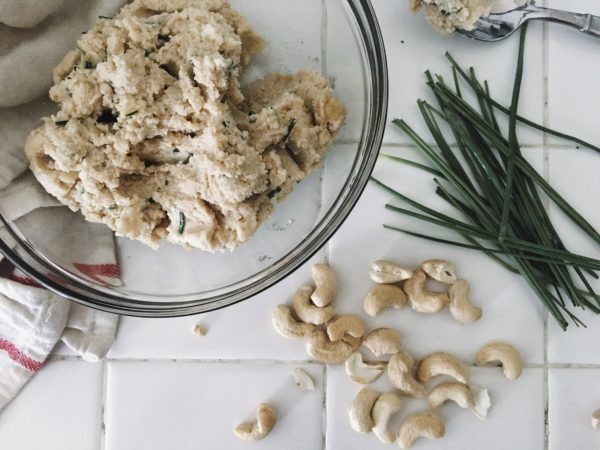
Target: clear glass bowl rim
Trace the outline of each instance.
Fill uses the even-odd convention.
[[[177,297],[178,301],[164,302],[150,296],[122,297],[100,289],[84,281],[80,282],[64,275],[64,270],[40,255],[29,243],[22,240],[12,228],[10,222],[0,214],[0,220],[27,256],[32,262],[27,261],[0,239],[0,251],[15,266],[45,287],[66,298],[83,305],[113,313],[142,317],[174,317],[196,314],[215,310],[240,302],[256,295],[291,274],[313,256],[331,237],[349,215],[366,187],[376,162],[386,126],[388,101],[388,78],[386,54],[382,34],[370,0],[346,0],[357,21],[360,36],[365,47],[364,54],[367,59],[369,74],[368,81],[371,85],[371,97],[368,105],[366,131],[361,140],[360,153],[354,163],[349,179],[333,205],[303,242],[274,264],[259,273],[233,284],[234,289],[224,288],[208,292]],[[52,275],[45,275],[33,265],[41,267]]]

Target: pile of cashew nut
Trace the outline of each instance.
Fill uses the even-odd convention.
[[[467,281],[457,277],[454,265],[449,261],[438,259],[433,259],[422,262],[420,268],[414,270],[390,261],[382,260],[376,261],[372,264],[370,274],[371,278],[377,285],[367,295],[363,303],[364,311],[369,315],[375,317],[387,308],[401,309],[407,304],[416,312],[427,314],[437,313],[448,307],[453,318],[462,323],[471,323],[480,319],[482,315],[482,309],[472,304],[469,295],[470,288]],[[447,292],[435,292],[427,290],[425,285],[428,278],[448,286]]]
[[[476,385],[469,384],[470,374],[469,366],[449,353],[433,352],[417,363],[411,355],[403,349],[401,335],[393,328],[378,328],[368,331],[360,318],[352,314],[336,314],[332,302],[336,294],[336,279],[333,270],[327,264],[317,264],[312,267],[313,285],[302,286],[293,297],[292,305],[278,305],[272,313],[272,326],[283,338],[307,338],[306,350],[310,357],[321,362],[334,364],[345,362],[346,372],[353,381],[362,385],[371,384],[386,372],[393,390],[381,393],[365,386],[356,395],[349,410],[351,428],[360,433],[373,433],[381,442],[397,444],[402,449],[410,448],[419,438],[439,439],[445,435],[445,423],[436,412],[445,404],[450,402],[464,409],[468,409],[483,421],[491,404],[487,390]],[[377,261],[371,265],[370,277],[377,285],[369,291],[363,303],[364,311],[373,318],[389,308],[400,309],[408,305],[415,311],[428,314],[437,313],[448,307],[453,318],[466,325],[482,317],[482,310],[470,302],[468,281],[458,278],[453,263],[437,259],[423,262],[419,269],[412,270],[390,261]],[[481,347],[475,358],[479,365],[501,365],[505,378],[513,380],[520,376],[522,369],[521,357],[515,348],[504,342],[491,342]],[[398,430],[392,432],[389,425],[392,416],[401,412],[408,399],[426,401],[428,409],[404,418]],[[425,289],[427,277],[449,286],[446,292],[435,292]],[[367,362],[359,350],[362,345],[377,357],[388,357],[387,361]],[[432,379],[451,378],[431,388],[427,386]]]

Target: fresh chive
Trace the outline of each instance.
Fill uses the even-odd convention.
[[[588,142],[569,134],[548,128],[534,122],[522,116],[517,115],[517,120],[522,123],[530,127],[551,135],[570,141],[597,152],[600,152],[600,147],[594,145]],[[459,65],[450,54],[446,52],[446,57],[457,72],[478,94],[483,95],[490,104],[495,108],[506,114],[510,114],[510,109],[504,106],[491,97],[489,90],[481,90],[481,86],[477,86],[476,81],[469,78],[465,72],[461,69]],[[487,87],[487,82],[484,83]]]
[[[138,113],[138,110],[133,110],[135,111],[132,111],[126,114],[126,117],[130,117]]]
[[[186,217],[184,213],[180,211],[179,216],[179,223],[178,232],[179,234],[183,234],[185,230],[186,224]]]
[[[191,158],[192,154],[190,153],[188,153],[187,157],[185,159],[182,163],[183,165],[187,165],[189,162]]]
[[[434,169],[422,164],[409,160],[391,155],[387,154],[382,154],[379,156],[393,160],[399,162],[415,167],[439,177],[443,177],[442,173]]]
[[[448,85],[441,76],[425,72],[426,84],[432,91],[438,105],[434,106],[423,100],[417,102],[422,117],[436,145],[432,147],[403,120],[396,119],[392,122],[412,140],[418,150],[430,161],[428,165],[391,155],[381,155],[387,159],[417,168],[433,175],[436,194],[460,213],[462,218],[458,219],[439,212],[404,195],[376,179],[371,180],[413,209],[387,204],[386,208],[403,215],[453,231],[465,241],[447,239],[386,224],[385,228],[432,241],[483,252],[506,269],[521,275],[559,325],[565,330],[571,321],[577,326],[584,325],[570,310],[571,306],[600,313],[600,297],[591,286],[587,277],[599,278],[600,260],[571,252],[565,246],[551,221],[538,191],[542,192],[582,230],[600,244],[600,233],[557,192],[531,165],[522,155],[516,131],[516,123],[520,122],[554,135],[560,136],[596,151],[600,149],[571,136],[550,130],[528,121],[517,114],[522,79],[526,29],[522,29],[520,38],[511,105],[507,109],[491,97],[489,83],[479,81],[473,68],[465,70],[448,54],[452,71],[453,85]],[[509,116],[508,138],[503,135],[495,115],[497,110]],[[441,124],[448,125],[457,144],[450,146]],[[477,107],[472,106],[466,99],[471,97],[474,93]]]
[[[514,161],[515,155],[518,151],[518,145],[516,133],[517,112],[520,94],[523,72],[525,41],[528,23],[526,21],[521,28],[516,71],[509,117],[509,152],[506,172],[507,172],[506,184],[502,200],[502,211],[498,239],[501,244],[505,240],[508,216],[511,203],[511,198],[513,189],[514,169]]]

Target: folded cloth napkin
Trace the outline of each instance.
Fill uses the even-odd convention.
[[[117,328],[118,316],[74,304],[43,288],[39,284],[17,269],[10,267],[0,278],[0,411],[39,369],[57,342],[61,340],[71,349],[88,361],[97,361],[103,358],[113,343]],[[53,237],[47,248],[52,253],[61,248],[61,266],[98,283],[116,286],[120,283],[114,248],[114,239],[111,231],[100,225],[87,224],[82,218],[63,207],[56,205],[56,201],[44,193],[32,174],[28,173],[13,181],[9,187],[0,191],[0,209],[7,219],[15,220],[20,230],[29,235],[28,230],[39,229],[40,224],[44,224],[44,230]],[[5,243],[12,244],[6,229],[0,228],[0,237]]]
[[[39,119],[53,110],[53,105],[46,99],[31,101],[49,89],[52,68],[74,44],[78,34],[88,28],[98,15],[113,15],[125,0],[50,0],[41,7],[39,0],[0,0],[0,93],[0,213],[27,234],[27,229],[39,234],[42,226],[48,237],[48,251],[54,255],[60,250],[60,266],[98,283],[117,286],[120,282],[112,232],[105,227],[86,223],[80,216],[69,211],[46,193],[27,170],[27,163],[22,146],[28,132],[39,124]],[[40,368],[59,339],[87,361],[97,361],[105,356],[115,337],[119,317],[72,303],[45,289],[23,273],[9,265],[0,254],[0,411],[4,408]],[[13,249],[16,245],[8,231],[0,226],[0,239]]]
[[[56,344],[60,340],[87,361],[97,361],[103,358],[114,341],[117,328],[118,316],[91,309],[68,301],[45,289],[17,269],[10,268],[0,280],[0,411],[41,367],[46,358]],[[19,228],[25,231],[44,222],[50,233],[63,237],[52,241],[52,247],[64,246],[61,265],[84,277],[101,283],[114,285],[119,283],[119,272],[115,256],[112,232],[101,226],[82,226],[83,220],[62,207],[37,207],[29,202],[29,208],[23,208],[24,203],[17,203],[22,210],[33,209],[17,220]],[[18,179],[14,185],[23,185],[28,180],[31,184],[28,188],[18,192],[24,196],[41,189],[29,173],[24,179]],[[30,202],[39,200],[38,206],[54,201],[38,192],[28,197]],[[11,203],[1,201],[6,190],[0,192],[0,209]],[[0,237],[5,242],[11,242],[6,237],[6,230],[1,229]],[[61,233],[51,233],[60,229]]]

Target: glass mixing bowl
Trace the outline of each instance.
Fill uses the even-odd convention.
[[[251,63],[243,77],[250,79],[275,71],[293,71],[310,68],[320,71],[331,81],[337,95],[347,106],[348,118],[322,168],[300,183],[289,197],[277,206],[272,216],[251,239],[232,252],[213,254],[165,244],[156,252],[140,243],[121,238],[115,239],[123,286],[106,286],[83,277],[62,261],[60,251],[48,241],[62,231],[53,229],[52,220],[32,226],[9,220],[0,203],[0,219],[16,243],[0,242],[0,250],[14,265],[46,287],[73,301],[106,311],[137,316],[162,317],[192,314],[213,310],[247,299],[284,278],[306,261],[324,245],[350,213],[368,181],[376,160],[385,128],[388,96],[387,68],[383,40],[372,6],[368,0],[252,0],[231,0],[233,7],[240,11],[267,41],[267,49]],[[84,222],[79,214],[73,212],[73,221],[82,221],[81,226],[99,226]]]

